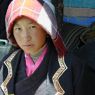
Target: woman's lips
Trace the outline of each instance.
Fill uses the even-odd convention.
[[[35,45],[33,44],[27,44],[22,46],[29,47],[31,46],[31,47]]]

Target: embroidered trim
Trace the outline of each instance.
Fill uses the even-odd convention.
[[[58,58],[59,65],[60,67],[53,76],[52,78],[54,86],[57,92],[55,95],[64,95],[65,93],[64,89],[62,88],[59,82],[59,79],[62,75],[67,69],[68,68],[65,63],[64,58],[65,57],[60,57],[62,58]]]
[[[5,95],[15,95],[13,94],[8,94],[8,92],[7,85],[10,80],[12,77],[12,69],[11,62],[12,60],[18,52],[18,50],[16,51],[9,56],[4,62],[4,63],[8,70],[8,74],[6,78],[2,84],[1,83],[1,88]]]

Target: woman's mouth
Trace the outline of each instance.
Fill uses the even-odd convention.
[[[29,47],[31,46],[31,47],[35,45],[33,44],[27,44],[22,46]]]

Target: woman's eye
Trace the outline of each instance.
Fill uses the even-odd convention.
[[[32,28],[36,28],[36,26],[32,26]]]
[[[21,31],[21,28],[17,27],[18,28],[14,28],[15,31]]]
[[[35,29],[36,27],[37,26],[33,25],[28,28],[30,29]]]

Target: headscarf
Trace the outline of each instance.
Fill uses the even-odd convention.
[[[58,31],[58,29],[56,19],[54,12],[54,10],[55,12],[54,7],[50,1],[51,0],[13,0],[10,4],[7,10],[5,21],[6,23],[6,27],[7,37],[9,41],[10,42],[14,45],[18,44],[14,41],[13,37],[11,37],[12,35],[12,31],[13,33],[12,29],[14,24],[14,21],[23,16],[27,17],[32,20],[33,20],[39,24],[50,36],[58,53],[59,56],[63,56],[66,50],[63,43],[62,39]]]

